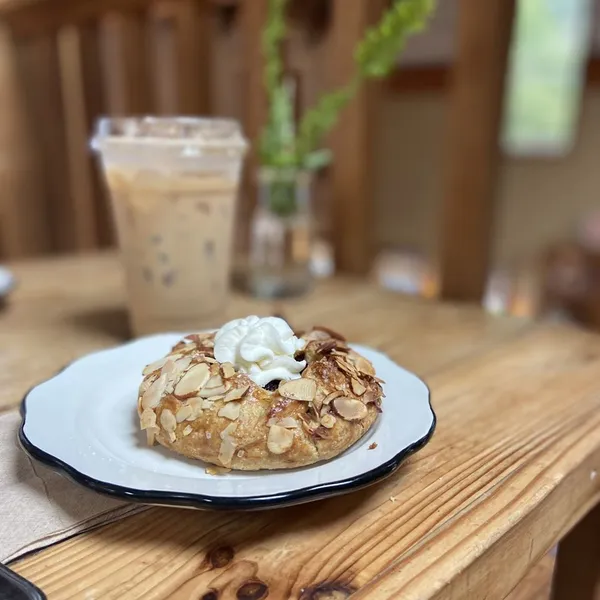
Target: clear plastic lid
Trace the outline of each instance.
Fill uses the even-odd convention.
[[[230,157],[240,157],[244,155],[248,145],[241,131],[240,124],[236,120],[216,118],[163,117],[146,116],[142,117],[100,118],[97,123],[95,134],[90,142],[93,150],[103,152],[126,147],[135,151],[153,147],[168,148],[186,156],[218,155]]]

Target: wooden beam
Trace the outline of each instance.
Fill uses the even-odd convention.
[[[461,0],[459,5],[458,50],[450,91],[449,128],[442,214],[440,256],[441,297],[449,299],[480,301],[485,289],[491,249],[492,225],[497,169],[499,161],[498,138],[502,114],[506,65],[512,30],[515,0]]]
[[[340,121],[331,135],[331,145],[334,157],[332,169],[331,190],[332,221],[335,225],[333,236],[336,269],[341,272],[364,274],[371,268],[373,255],[373,231],[374,195],[371,163],[372,157],[372,138],[379,84],[368,84],[361,89],[342,115]],[[335,88],[348,82],[355,71],[354,52],[367,27],[372,24],[381,13],[383,3],[379,0],[334,0],[329,43],[331,61],[329,65],[329,86]]]
[[[560,542],[555,568],[552,593],[552,600],[598,600],[600,596],[600,505],[598,505]],[[597,473],[593,471],[591,476],[596,477]]]

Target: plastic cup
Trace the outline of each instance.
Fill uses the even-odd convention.
[[[126,277],[132,330],[138,335],[164,331],[192,331],[218,323],[228,300],[235,215],[242,165],[247,145],[237,122],[223,119],[143,117],[133,118],[100,119],[91,145],[98,153],[111,201]]]

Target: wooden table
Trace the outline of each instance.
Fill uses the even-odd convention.
[[[600,593],[600,501],[600,337],[570,327],[487,316],[475,308],[425,303],[384,292],[363,281],[335,279],[322,284],[308,298],[276,305],[237,298],[228,309],[228,318],[249,313],[283,313],[297,328],[324,323],[347,334],[351,340],[376,346],[428,381],[438,417],[438,429],[431,443],[384,483],[344,497],[297,507],[254,513],[214,513],[157,507],[59,544],[12,566],[46,591],[50,598],[179,599],[205,600],[295,598],[316,600],[352,598],[475,600],[504,598],[544,554],[567,533],[559,553],[555,600],[591,600]],[[15,265],[19,288],[0,317],[0,403],[5,407],[18,401],[27,388],[82,352],[119,342],[127,336],[121,276],[112,256],[92,257]]]

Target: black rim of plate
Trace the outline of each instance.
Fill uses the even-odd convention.
[[[22,420],[19,430],[19,441],[23,449],[33,458],[55,470],[64,474],[75,482],[96,492],[115,498],[150,505],[166,505],[217,510],[248,510],[293,505],[340,495],[367,487],[384,479],[396,471],[405,459],[425,446],[430,440],[436,430],[437,418],[431,403],[431,392],[426,383],[419,379],[426,388],[432,419],[430,428],[424,436],[412,444],[404,448],[391,459],[374,468],[359,475],[341,480],[267,495],[240,497],[215,496],[193,493],[171,492],[130,488],[98,480],[81,472],[62,460],[42,450],[29,440],[24,431],[27,410],[26,406],[27,398],[33,390],[63,373],[73,363],[69,363],[55,375],[34,386],[26,393],[21,402],[20,409]]]

